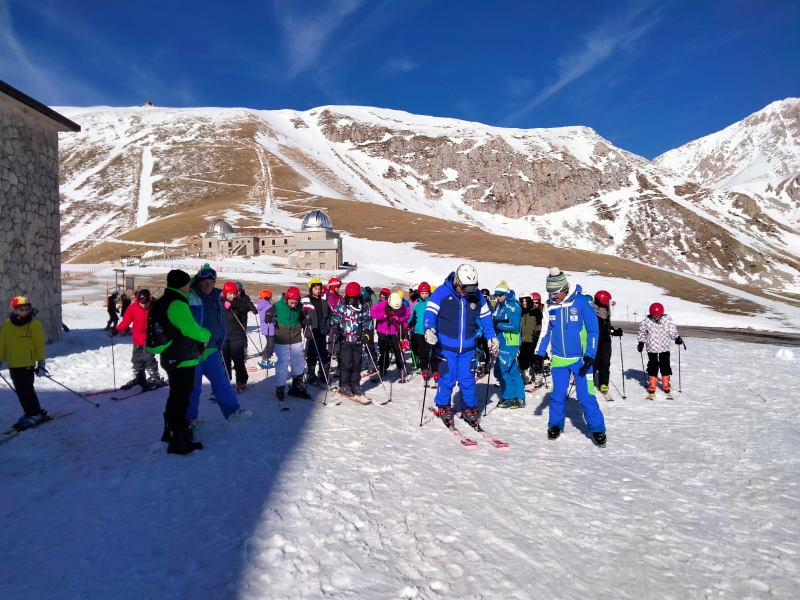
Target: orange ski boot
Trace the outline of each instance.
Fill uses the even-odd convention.
[[[650,376],[649,379],[648,392],[647,399],[651,400],[655,400],[655,392],[657,388],[658,378],[655,376]]]

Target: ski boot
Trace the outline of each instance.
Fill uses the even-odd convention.
[[[592,434],[594,442],[598,447],[605,448],[606,446],[606,432],[593,432]]]
[[[655,394],[657,387],[658,378],[655,376],[649,376],[648,394],[647,399],[651,400],[655,400]]]
[[[421,373],[423,379],[426,385],[427,385],[427,383],[429,378],[429,374],[428,370],[422,370]]]
[[[188,423],[184,422],[178,428],[173,430],[167,451],[168,454],[187,455],[196,450],[201,450],[203,447],[202,443],[195,441],[194,435],[194,431],[190,429]]]
[[[341,395],[345,396],[354,397],[355,395],[353,389],[349,386],[342,386],[344,387],[340,387],[338,391]]]
[[[437,387],[438,385],[439,375],[438,371],[437,371],[433,373],[433,380],[434,382],[433,387]]]
[[[259,364],[259,366],[263,369],[268,369],[275,368],[275,363],[270,361],[271,362],[269,362],[262,360]]]
[[[303,384],[302,380],[302,376],[297,376],[292,379],[292,383],[290,388],[287,393],[289,396],[303,398],[301,399],[312,400],[310,395]]]
[[[360,382],[357,382],[351,385],[352,392],[352,395],[356,397],[363,396],[363,391]]]
[[[128,390],[138,385],[144,389],[146,385],[146,378],[143,372],[137,374],[134,378],[120,387],[120,390]]]
[[[474,408],[466,408],[463,410],[462,417],[472,428],[477,427],[479,423],[479,412],[477,408],[473,407]]]
[[[227,417],[227,421],[232,424],[234,424],[245,420],[252,416],[253,413],[250,410],[243,407],[241,407],[232,414]]]
[[[47,416],[47,412],[42,410],[39,414],[35,415],[29,415],[23,420],[19,424],[17,428],[18,431],[23,431],[32,427],[44,421]]]
[[[662,388],[665,393],[670,393],[671,391],[670,376],[668,375],[662,375],[661,381],[662,383]]]
[[[405,373],[401,373],[400,376],[398,383],[403,384],[405,384],[407,381],[406,375]]]
[[[562,431],[560,427],[556,426],[552,426],[548,428],[548,440],[556,440],[560,435]]]
[[[505,409],[511,407],[511,400],[509,399],[502,399],[497,403],[497,408],[501,408]]]
[[[236,386],[236,394],[240,394],[247,390],[246,389],[247,387],[246,383],[237,383]]]
[[[510,404],[509,408],[516,409],[520,409],[525,408],[526,404],[526,402],[524,398],[520,398],[522,399],[515,399],[511,400],[511,404]]]
[[[436,413],[442,420],[445,425],[448,429],[454,429],[454,424],[452,411],[449,405],[439,406],[437,405]]]
[[[188,422],[188,426],[190,430],[194,431],[198,431],[207,427],[207,423],[205,421],[198,419],[190,419]]]
[[[599,386],[599,389],[602,394],[607,394],[609,390],[609,386],[604,384]]]
[[[306,375],[306,383],[309,385],[318,386],[322,385],[319,379],[313,372]],[[293,395],[291,392],[291,387],[288,395]],[[294,387],[294,381],[294,377],[292,386]]]
[[[162,434],[161,441],[168,443],[171,441],[171,430],[170,430],[167,418],[166,413],[163,414],[164,420],[164,430]]]
[[[277,399],[279,402],[283,402],[285,398],[285,386],[276,386],[275,391],[275,395]]]

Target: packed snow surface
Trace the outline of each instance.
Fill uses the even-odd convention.
[[[601,402],[608,429],[608,448],[593,446],[576,400],[568,400],[566,431],[555,443],[546,441],[548,392],[529,393],[525,410],[497,410],[498,388],[490,386],[485,429],[511,445],[504,453],[480,440],[475,450],[465,450],[427,410],[419,428],[423,391],[419,377],[399,386],[392,369],[385,393],[377,383],[364,386],[376,404],[364,406],[329,396],[329,406],[289,398],[290,412],[279,412],[265,370],[250,374],[253,386],[239,398],[255,415],[240,425],[227,425],[204,389],[200,414],[210,425],[198,435],[206,448],[188,457],[169,456],[160,440],[166,388],[118,402],[97,395],[97,409],[48,381],[36,380],[42,404],[50,412],[76,411],[74,415],[21,434],[0,447],[0,525],[4,533],[0,554],[0,586],[3,598],[191,598],[238,599],[361,598],[582,599],[591,598],[797,598],[800,594],[800,529],[797,518],[800,474],[800,418],[790,391],[800,384],[794,363],[775,359],[773,346],[687,338],[678,379],[677,353],[673,357],[675,400],[646,401],[633,335],[623,337],[626,400],[622,400],[619,347],[615,345],[611,375],[613,403]],[[111,387],[112,356],[101,302],[66,305],[64,318],[73,331],[48,349],[48,365],[55,378],[76,390],[91,391]],[[130,338],[117,338],[114,345],[118,383],[129,379]],[[21,413],[15,397],[4,388],[0,392],[0,421],[11,425]],[[477,388],[481,408],[488,388],[484,380]]]

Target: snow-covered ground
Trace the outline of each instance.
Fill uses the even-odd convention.
[[[1,597],[10,599],[73,598],[159,599],[440,598],[501,599],[576,598],[797,598],[800,594],[800,527],[797,520],[800,476],[800,423],[792,390],[800,386],[796,360],[777,347],[713,340],[686,340],[689,350],[682,354],[682,392],[673,400],[646,401],[633,336],[624,336],[626,400],[622,400],[618,345],[612,361],[613,404],[602,403],[608,429],[609,447],[599,450],[590,441],[576,399],[568,400],[566,433],[554,443],[546,440],[548,393],[529,394],[527,409],[512,411],[494,409],[499,389],[492,386],[485,428],[511,445],[501,452],[480,441],[474,450],[463,449],[428,412],[419,428],[423,390],[418,378],[405,385],[391,385],[389,394],[368,383],[375,405],[361,406],[346,400],[331,406],[289,398],[290,412],[279,412],[264,371],[253,373],[254,386],[239,398],[255,415],[243,424],[229,426],[204,390],[200,415],[211,423],[199,436],[206,448],[186,458],[167,455],[160,439],[166,389],[115,402],[99,396],[97,409],[47,381],[37,381],[41,402],[49,412],[76,411],[74,415],[22,434],[0,447]],[[64,312],[73,331],[47,350],[52,376],[76,390],[101,390],[111,385],[112,360],[102,307],[67,304]],[[130,338],[116,338],[117,382],[129,379]],[[0,423],[14,423],[20,412],[15,396],[0,388]],[[478,391],[481,407],[488,387],[480,382]]]

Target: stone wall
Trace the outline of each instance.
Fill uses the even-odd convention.
[[[0,102],[0,223],[0,314],[4,314],[13,296],[26,295],[30,298],[43,324],[47,343],[57,341],[61,332],[61,289],[58,138],[57,130],[47,127],[46,120],[15,110],[8,102]]]

